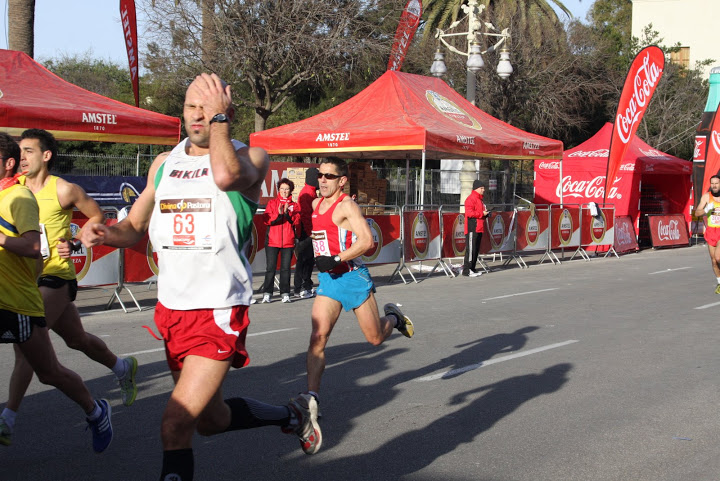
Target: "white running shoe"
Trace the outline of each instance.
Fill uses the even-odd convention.
[[[264,293],[261,303],[270,303],[271,301],[271,295],[266,293],[265,295]]]
[[[314,297],[314,292],[306,290],[302,290],[299,295],[300,298],[302,299],[306,299]]]
[[[290,303],[291,301],[289,294],[283,294],[281,300],[281,302],[286,303]]]
[[[482,275],[482,271],[474,271],[476,272],[471,272],[469,275],[469,277],[480,277]]]

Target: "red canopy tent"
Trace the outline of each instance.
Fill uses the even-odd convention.
[[[74,140],[169,145],[178,144],[180,135],[180,120],[176,118],[134,107],[85,90],[56,76],[22,52],[0,49],[0,130],[17,137],[27,128],[39,128],[48,130],[59,140]]]
[[[609,189],[607,202],[614,204],[616,215],[629,215],[638,230],[641,226],[642,214],[683,214],[688,222],[690,221],[692,163],[654,149],[634,135],[621,165],[617,176]],[[612,128],[612,124],[606,123],[594,136],[578,146],[563,152],[562,167],[558,161],[551,162],[541,159],[535,160],[535,204],[561,203],[571,204],[603,201],[604,186]],[[562,168],[562,179],[557,175]]]
[[[348,158],[395,159],[485,158],[502,159],[560,159],[562,154],[562,142],[525,132],[493,117],[474,106],[440,79],[394,71],[388,71],[368,87],[350,99],[322,113],[298,122],[251,134],[250,145],[264,148],[272,155],[302,155],[325,156],[333,155]]]
[[[251,134],[250,141],[251,146],[263,147],[272,155],[291,155],[338,156],[348,158],[391,159],[422,159],[421,176],[424,180],[425,159],[458,158],[486,158],[516,160],[531,159],[560,159],[562,154],[562,142],[522,131],[493,117],[474,106],[440,79],[393,71],[387,71],[368,87],[350,99],[324,112],[298,122]]]

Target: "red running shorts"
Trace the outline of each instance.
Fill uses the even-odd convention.
[[[232,367],[239,368],[249,364],[249,358],[245,345],[247,330],[249,325],[248,306],[241,305],[230,308],[216,309],[176,310],[168,309],[159,302],[156,307],[154,321],[165,343],[166,358],[171,371],[179,371],[182,367],[184,358],[190,354],[216,360],[226,360],[232,357]]]
[[[705,230],[704,237],[707,243],[711,246],[715,247],[720,239],[720,227],[706,227]]]

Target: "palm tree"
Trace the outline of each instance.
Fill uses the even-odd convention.
[[[10,50],[16,50],[21,51],[32,57],[34,56],[34,26],[35,0],[9,0],[8,5],[8,46]]]
[[[570,18],[572,12],[559,0],[478,0],[478,5],[484,5],[485,9],[482,20],[491,22],[500,29],[510,27],[510,33],[515,37],[513,42],[516,47],[519,39],[525,39],[527,43],[537,48],[553,44],[565,44],[564,35],[556,35],[563,27],[553,7],[552,3]],[[467,0],[423,0],[423,6],[426,17],[423,35],[423,43],[434,37],[437,28],[445,28],[461,16],[461,7]]]

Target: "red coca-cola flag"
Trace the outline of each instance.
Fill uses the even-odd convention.
[[[649,46],[640,51],[635,58],[629,70],[619,102],[610,144],[604,194],[604,201],[607,200],[608,185],[612,186],[615,181],[615,177],[629,145],[649,104],[662,75],[665,62],[664,50],[656,46]]]
[[[137,31],[136,12],[134,0],[120,0],[120,12],[129,64],[129,68],[130,72],[136,107],[139,107],[139,69],[138,54]]]
[[[707,146],[705,166],[702,190],[698,193],[698,197],[703,193],[708,191],[710,183],[710,177],[719,173],[720,169],[720,115],[717,113],[720,112],[720,104],[714,115],[707,141]]]
[[[400,70],[412,39],[419,25],[422,13],[422,3],[418,0],[409,0],[401,16],[390,55],[387,70]]]

